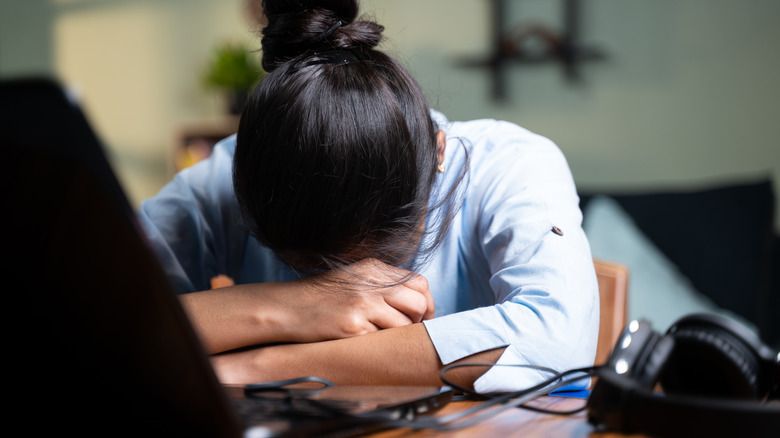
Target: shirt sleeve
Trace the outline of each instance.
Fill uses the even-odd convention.
[[[598,291],[590,248],[581,226],[582,217],[573,179],[563,154],[552,142],[510,123],[490,121],[483,123],[482,129],[471,129],[451,134],[472,141],[470,178],[462,213],[466,231],[462,231],[460,247],[469,249],[465,257],[486,266],[485,279],[493,296],[494,304],[439,317],[424,323],[442,362],[446,364],[479,352],[500,347],[507,347],[497,364],[475,382],[475,389],[482,392],[517,390],[531,386],[550,376],[540,371],[506,366],[530,364],[547,367],[560,371],[592,365],[595,354],[599,316]]]
[[[246,239],[241,237],[242,232],[237,221],[238,209],[232,187],[232,157],[235,145],[234,136],[217,144],[209,158],[181,171],[155,197],[142,201],[138,217],[169,278],[179,293],[184,293],[209,289],[211,277],[219,274],[236,275],[236,267],[240,264],[235,255],[243,253],[242,249],[237,247],[244,244]]]

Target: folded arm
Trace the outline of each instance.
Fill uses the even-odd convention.
[[[213,354],[212,362],[220,380],[226,383],[245,383],[285,379],[306,376],[317,376],[340,384],[413,385],[441,385],[440,372],[443,365],[422,321],[431,319],[434,314],[434,304],[425,279],[374,260],[363,260],[342,271],[331,271],[316,277],[292,281],[235,286],[180,296],[181,300],[208,351]],[[470,386],[486,369],[477,366],[455,370],[447,376],[463,386]],[[504,348],[497,348],[463,359],[483,363],[495,363]],[[255,346],[264,343],[282,343],[273,345]]]
[[[404,326],[432,318],[434,314],[434,303],[425,278],[371,259],[366,259],[341,270],[329,271],[316,276],[285,282],[275,282],[241,285],[181,295],[180,299],[207,351],[212,354],[265,343],[305,343],[353,337],[383,329]]]

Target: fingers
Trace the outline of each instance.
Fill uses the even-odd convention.
[[[392,327],[408,324],[408,318],[406,324],[402,318],[391,319],[385,316],[386,312],[373,312],[374,316],[370,316],[362,312],[353,312],[347,314],[341,315],[335,322],[337,329],[336,335],[329,339],[334,339],[357,336],[375,332],[382,329]]]
[[[391,307],[404,315],[413,323],[418,323],[425,319],[428,313],[429,301],[425,294],[421,293],[416,290],[409,288],[405,285],[395,287],[393,292],[387,293],[383,295],[384,302]]]
[[[414,322],[420,322],[424,320],[433,318],[435,313],[435,304],[426,278],[420,275],[411,273],[402,269],[385,265],[385,269],[392,271],[395,278],[400,278],[404,280],[402,283],[383,291],[384,296],[387,303],[405,314]]]
[[[365,292],[381,294],[388,305],[403,313],[414,323],[433,318],[435,313],[434,301],[426,278],[422,276],[403,269],[388,265],[376,259],[365,259],[351,266],[358,279],[362,278],[367,284]]]
[[[306,294],[298,294],[299,308],[299,331],[303,327],[316,327],[315,334],[326,338],[336,338],[349,337],[372,332],[382,329],[399,327],[421,322],[434,316],[434,302],[426,278],[372,259],[366,259],[341,270],[328,271],[316,279],[300,280],[309,287]]]
[[[425,301],[425,309],[423,313],[422,320],[432,319],[435,314],[435,304],[426,278],[418,274],[414,274],[411,279],[404,283],[405,286],[421,294]]]
[[[389,305],[384,305],[382,309],[369,316],[369,320],[378,330],[383,329],[399,327],[409,325],[417,321],[412,320],[407,314]]]
[[[340,331],[350,336],[364,334],[383,329],[405,326],[422,321],[426,313],[428,305],[427,300],[422,294],[402,285],[356,294],[351,294],[347,300],[342,297],[342,308],[345,312],[340,315],[341,325]]]

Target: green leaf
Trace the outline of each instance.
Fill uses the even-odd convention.
[[[232,92],[241,91],[249,91],[268,74],[262,69],[259,58],[256,52],[252,52],[243,44],[224,43],[215,47],[203,76],[204,83],[210,88]]]

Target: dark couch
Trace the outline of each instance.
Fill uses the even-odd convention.
[[[611,193],[581,192],[581,204],[583,211],[596,196],[608,196],[618,203],[634,221],[636,225],[655,245],[690,281],[695,288],[718,305],[747,319],[757,327],[763,340],[774,346],[780,346],[780,245],[780,239],[775,230],[774,215],[776,202],[771,180],[734,184],[725,184],[697,190],[636,193]]]

